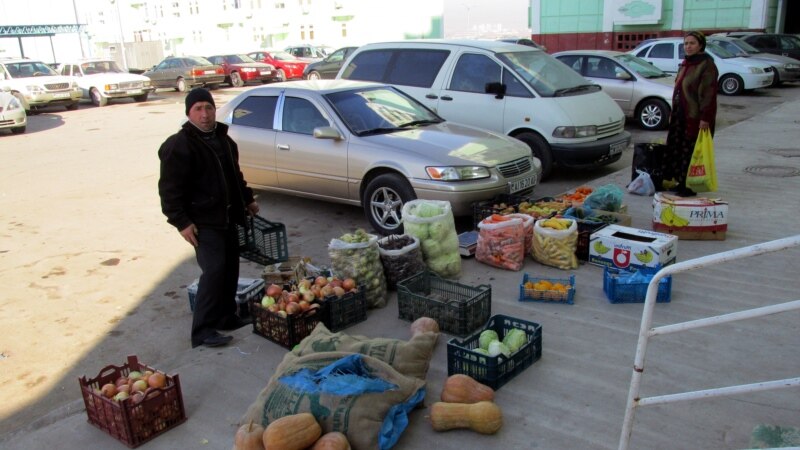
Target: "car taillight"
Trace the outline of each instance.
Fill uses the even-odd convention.
[[[222,68],[217,68],[216,70],[216,74],[224,74],[224,69]]]
[[[200,76],[205,74],[204,70],[198,69],[193,69],[192,71],[192,75],[195,76]]]

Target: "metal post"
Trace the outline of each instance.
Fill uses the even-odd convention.
[[[122,56],[123,70],[128,71],[128,67],[125,49],[123,28],[121,22],[121,16],[119,6],[121,0],[117,0],[114,2],[116,9],[118,19],[118,23],[120,34],[120,41]]]
[[[84,48],[81,33],[79,27],[77,34],[77,35],[79,42],[81,53],[81,57],[84,58],[85,56]],[[78,16],[78,14],[75,0],[72,1],[73,5],[73,8],[75,17],[75,21],[76,25],[81,23],[80,22]]]

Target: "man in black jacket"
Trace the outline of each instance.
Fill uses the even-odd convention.
[[[236,224],[245,224],[245,214],[257,214],[259,207],[239,168],[237,144],[227,135],[228,125],[216,122],[214,99],[205,88],[195,88],[186,96],[185,103],[188,120],[177,133],[169,137],[159,148],[160,168],[159,191],[162,210],[169,224],[175,226],[183,238],[195,248],[196,258],[202,272],[196,293],[191,336],[192,347],[204,346],[213,347],[228,344],[233,337],[220,334],[218,330],[234,330],[246,324],[236,313],[236,295],[239,271],[238,234]]]

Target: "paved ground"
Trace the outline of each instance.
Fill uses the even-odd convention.
[[[215,351],[188,348],[189,314],[185,286],[198,274],[191,250],[161,218],[156,192],[158,144],[179,125],[183,108],[180,97],[165,95],[158,101],[44,114],[33,118],[26,135],[0,137],[3,176],[0,180],[2,230],[0,280],[5,287],[0,308],[0,393],[0,446],[11,449],[120,447],[113,440],[86,423],[76,379],[82,375],[95,376],[106,364],[121,364],[128,354],[137,354],[142,361],[181,375],[189,421],[141,448],[229,448],[236,422],[280,361],[284,350],[242,328],[232,346]],[[424,411],[415,412],[398,448],[428,448],[433,441],[439,448],[612,448],[616,446],[641,312],[640,305],[608,305],[599,289],[603,272],[591,265],[577,269],[579,292],[574,306],[517,303],[520,273],[493,270],[471,260],[464,263],[463,282],[493,284],[493,311],[543,323],[545,334],[543,359],[497,393],[507,424],[497,437],[485,437],[460,432],[433,434],[425,423]],[[684,259],[796,234],[799,178],[756,177],[742,170],[758,164],[799,167],[800,162],[767,150],[797,149],[800,85],[762,94],[771,101],[777,91],[793,101],[765,108],[763,113],[720,130],[717,137],[720,195],[732,202],[728,241],[680,243],[679,258]],[[650,352],[663,358],[647,387],[657,392],[796,376],[800,373],[797,313],[786,319],[731,326],[719,333],[708,331],[654,345]],[[633,435],[636,448],[741,448],[747,446],[751,429],[761,423],[798,426],[800,404],[797,389],[771,394],[659,408],[641,413]],[[798,255],[796,251],[683,276],[675,281],[672,304],[658,307],[668,322],[794,299],[799,287],[791,269]],[[327,261],[326,245],[331,238],[366,224],[359,209],[272,195],[262,195],[259,201],[266,217],[284,222],[290,231],[290,253]],[[394,295],[385,309],[371,311],[368,321],[348,329],[351,333],[407,338],[407,324],[398,320]],[[426,404],[435,401],[446,373],[445,335],[432,360]],[[650,198],[626,196],[636,227],[649,228]],[[592,184],[626,183],[630,169],[620,166]],[[565,190],[556,183],[582,184],[565,175],[540,187],[537,193],[548,196]],[[561,272],[527,261],[524,272],[559,277]],[[262,268],[245,262],[242,276],[257,276]],[[733,105],[756,103],[752,97],[739,97]],[[218,90],[214,95],[223,102],[229,94]]]

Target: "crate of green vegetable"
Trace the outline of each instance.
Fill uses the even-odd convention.
[[[496,315],[491,317],[482,330],[463,340],[454,338],[447,343],[448,375],[464,374],[496,390],[541,358],[542,350],[542,326],[536,323],[504,315]]]

